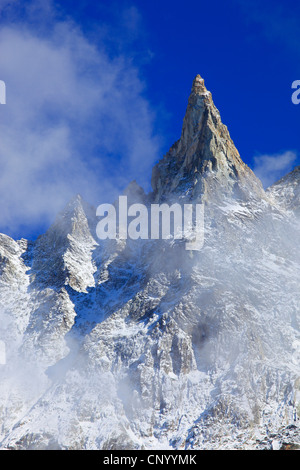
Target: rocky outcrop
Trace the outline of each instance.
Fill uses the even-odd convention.
[[[259,181],[241,159],[201,77],[197,76],[194,81],[180,139],[153,170],[153,192],[148,195],[133,181],[125,191],[129,204],[171,201],[205,201],[205,243],[201,251],[187,251],[181,240],[97,240],[95,234],[96,219],[94,210],[79,197],[73,198],[46,233],[33,242],[15,241],[4,235],[0,237],[0,335],[10,340],[7,366],[0,368],[1,449],[231,449],[255,449],[297,446],[299,441],[300,393],[300,261],[297,224],[294,210],[297,206],[298,170],[265,193]]]
[[[81,196],[79,195],[72,199],[62,212],[58,215],[54,223],[44,235],[40,236],[34,244],[32,255],[31,268],[31,282],[35,285],[43,285],[49,287],[53,286],[60,287],[68,285],[77,291],[86,291],[87,287],[94,286],[94,275],[96,268],[92,259],[92,253],[97,245],[95,232],[96,224],[95,210],[82,200]]]
[[[152,177],[152,185],[156,200],[161,200],[168,197],[170,193],[176,192],[192,199],[199,196],[204,196],[204,200],[219,198],[230,195],[240,199],[262,198],[264,193],[261,183],[246,164],[242,160],[229,134],[227,127],[222,123],[219,112],[213,102],[211,93],[206,88],[200,74],[194,80],[184,120],[180,139],[175,143],[161,161],[154,167]]]

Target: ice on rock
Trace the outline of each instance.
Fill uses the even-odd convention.
[[[2,449],[258,449],[297,448],[300,444],[299,416],[300,380],[299,350],[300,338],[300,293],[299,210],[300,174],[297,170],[266,192],[258,179],[242,160],[199,74],[193,83],[180,138],[153,170],[151,194],[146,195],[136,182],[131,183],[125,192],[132,202],[205,203],[205,243],[201,251],[187,252],[183,243],[166,240],[98,240],[96,236],[96,211],[77,196],[69,203],[46,233],[33,242],[17,241],[0,234],[0,341],[6,341],[6,365],[0,365],[0,440]]]

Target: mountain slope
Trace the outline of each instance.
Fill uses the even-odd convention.
[[[152,177],[153,192],[147,196],[134,182],[127,189],[128,199],[133,202],[205,202],[205,243],[201,251],[187,251],[183,240],[98,240],[95,231],[97,221],[94,210],[77,196],[66,208],[48,231],[35,242],[15,241],[1,235],[1,270],[0,287],[1,313],[10,320],[0,334],[7,339],[11,327],[18,330],[18,340],[9,346],[7,365],[0,368],[1,382],[0,395],[2,431],[1,447],[17,449],[151,449],[268,448],[299,444],[300,352],[300,256],[298,251],[297,210],[284,204],[286,180],[281,181],[282,192],[265,193],[260,182],[242,161],[201,78],[197,76],[194,81],[180,139],[154,169]],[[31,373],[31,390],[26,377]],[[296,187],[300,181],[295,175]]]
[[[299,215],[300,201],[300,188],[299,184],[300,178],[300,167],[298,166],[291,172],[287,175],[282,178],[276,183],[271,186],[268,190],[269,197],[273,199],[275,203],[276,203],[286,211],[290,211],[294,214]]]

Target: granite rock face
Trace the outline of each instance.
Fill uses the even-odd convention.
[[[184,240],[99,240],[96,235],[97,213],[78,196],[69,203],[46,233],[33,242],[0,236],[0,339],[5,339],[7,350],[7,364],[0,367],[0,440],[2,449],[254,449],[298,447],[299,441],[300,391],[300,256],[298,248],[299,219],[297,197],[300,186],[300,178],[298,170],[265,192],[260,182],[240,157],[201,77],[194,80],[180,138],[154,169],[152,177],[153,192],[147,195],[134,181],[125,191],[129,202],[149,204],[169,201],[205,203],[205,242],[201,251],[186,251]]]
[[[174,144],[162,160],[154,167],[152,177],[152,186],[157,200],[167,197],[170,193],[177,192],[183,193],[193,199],[200,195],[204,195],[204,200],[214,197],[221,198],[225,195],[232,195],[247,199],[254,197],[263,198],[263,191],[261,183],[246,164],[242,161],[225,125],[221,121],[220,114],[213,102],[211,93],[206,88],[200,74],[194,80],[184,120],[180,139]]]

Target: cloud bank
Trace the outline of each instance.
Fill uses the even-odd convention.
[[[7,104],[0,107],[0,199],[1,203],[0,220],[0,231],[16,236],[33,233],[43,225],[47,226],[53,219],[58,210],[76,193],[80,193],[91,203],[109,202],[133,179],[148,188],[152,166],[159,154],[159,141],[153,132],[154,114],[144,95],[145,87],[137,68],[126,54],[111,56],[105,49],[105,35],[101,35],[101,43],[92,43],[70,19],[57,19],[51,1],[29,3],[21,21],[16,14],[21,8],[20,3],[15,2],[16,8],[11,11],[0,32],[0,47],[1,79],[5,81],[7,90]],[[47,13],[51,26],[43,29],[38,22],[32,22],[32,11],[36,20]],[[2,1],[0,5],[2,14],[12,2]]]

